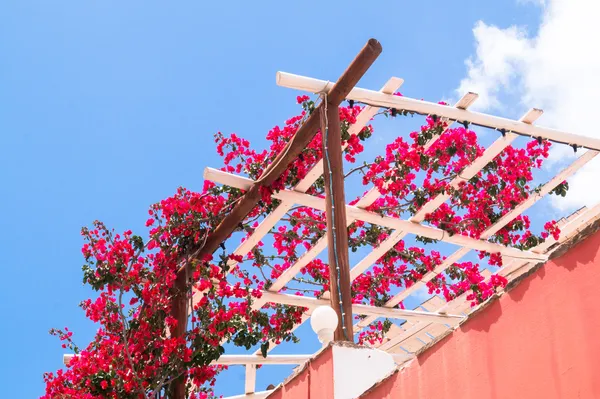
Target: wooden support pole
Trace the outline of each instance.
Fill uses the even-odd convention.
[[[341,131],[338,106],[329,103],[328,99],[324,97],[327,102],[326,112],[321,112],[321,130],[323,137],[323,149],[326,213],[329,272],[330,280],[329,285],[331,296],[331,305],[338,316],[338,326],[334,333],[334,340],[354,342],[353,335],[352,302],[348,247],[348,237],[344,183],[343,161],[341,139]]]
[[[319,129],[321,113],[323,109],[323,104],[312,113],[286,146],[263,173],[258,181],[245,193],[243,198],[238,202],[232,210],[211,233],[204,244],[193,256],[197,259],[202,259],[204,255],[211,255],[234,231],[261,199],[260,186],[270,186],[288,167],[308,145]],[[328,94],[328,107],[337,108],[366,72],[382,51],[381,43],[374,39],[370,39],[339,79]],[[178,273],[183,272],[181,268]]]
[[[269,186],[278,178],[308,145],[319,129],[321,114],[324,110],[324,104],[320,105],[308,118],[286,146],[264,172],[257,183],[249,189],[231,211],[211,233],[202,247],[193,254],[194,259],[202,259],[206,255],[211,255],[235,230],[261,199],[260,186]],[[328,94],[328,107],[336,109],[358,82],[377,58],[382,50],[381,44],[375,39],[370,39],[351,63]],[[178,287],[176,283],[174,302],[172,308],[172,316],[178,320],[178,327],[172,336],[179,337],[185,335],[186,315],[186,308],[185,293],[183,299],[178,296]],[[185,399],[185,379],[178,379],[172,383],[173,399]],[[183,286],[187,283],[185,276],[189,264],[185,263],[179,270],[177,280],[183,279]]]
[[[171,316],[177,320],[177,324],[175,328],[170,334],[174,337],[181,337],[185,335],[188,315],[187,312],[188,299],[187,294],[187,273],[179,273],[175,281],[173,291],[172,301]],[[185,393],[186,387],[186,375],[181,375],[174,380],[171,384],[171,389],[172,397],[175,398],[182,399],[186,397]]]

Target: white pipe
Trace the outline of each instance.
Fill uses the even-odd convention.
[[[508,131],[532,137],[540,137],[554,141],[572,145],[576,145],[595,150],[600,150],[600,139],[579,135],[533,125],[518,121],[476,112],[470,111],[406,97],[385,94],[370,90],[355,87],[345,98],[366,103],[370,105],[409,111],[443,117],[459,121],[467,121],[474,124]],[[276,82],[280,86],[313,92],[319,92],[325,89],[330,91],[334,83],[283,72],[277,72]]]

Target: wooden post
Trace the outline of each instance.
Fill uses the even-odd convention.
[[[177,277],[174,283],[173,290],[171,316],[177,320],[177,324],[174,330],[170,332],[173,337],[181,337],[185,335],[186,331],[188,314],[187,313],[188,300],[187,293],[187,273],[178,273]],[[179,399],[183,399],[187,396],[185,394],[186,386],[185,382],[186,380],[185,374],[175,379],[171,384],[171,397]]]
[[[334,340],[354,342],[353,329],[351,287],[348,247],[348,233],[346,215],[346,206],[344,186],[344,178],[341,137],[341,131],[338,106],[327,103],[327,112],[322,112],[321,123],[321,130],[323,137],[323,158],[326,201],[326,215],[329,269],[330,281],[329,286],[331,298],[331,305],[338,315],[338,326],[334,333]]]
[[[259,182],[246,192],[241,200],[236,204],[232,210],[211,233],[202,247],[195,252],[193,258],[198,259],[211,254],[230,236],[261,199],[260,190],[261,186],[269,186],[279,177],[307,146],[316,134],[319,128],[319,122],[324,108],[322,103],[311,115],[299,129],[287,145],[267,168],[261,177]],[[370,39],[328,93],[328,107],[335,110],[337,120],[337,108],[377,58],[382,50],[381,44],[375,39]],[[177,337],[185,335],[186,315],[185,291],[180,290],[186,285],[186,264],[179,269],[174,291],[180,293],[175,295],[171,314],[178,320],[178,326],[173,336]],[[185,399],[185,379],[181,378],[172,383],[173,399]],[[178,295],[183,295],[183,299]]]

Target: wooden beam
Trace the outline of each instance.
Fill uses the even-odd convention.
[[[433,227],[406,220],[385,216],[350,205],[346,205],[347,217],[390,228],[395,229],[460,246],[464,246],[473,249],[494,253],[498,252],[508,257],[525,258],[536,260],[546,260],[547,256],[502,245],[457,234],[451,236],[443,230]],[[292,201],[301,205],[325,211],[326,207],[325,199],[314,196],[289,190],[281,190],[272,196],[281,200]],[[253,186],[254,182],[247,178],[210,168],[205,168],[205,178],[223,184],[242,189]]]
[[[268,355],[266,358],[261,355],[255,354],[253,355],[223,355],[211,363],[215,365],[260,365],[264,364],[279,365],[297,365],[302,364],[313,357],[314,357],[314,354],[302,354],[280,355]],[[67,366],[75,355],[73,354],[63,354],[63,363]]]
[[[279,365],[297,365],[302,364],[313,357],[315,354],[296,354],[294,355],[268,355],[266,358],[261,355],[223,355],[211,364],[219,365],[260,365],[264,364]]]
[[[534,250],[547,253],[551,253],[558,248],[553,245],[557,243],[562,243],[568,240],[595,221],[600,217],[600,203],[589,209],[586,208],[583,212],[578,211],[566,219],[566,225],[559,227],[562,229],[558,240],[554,240],[551,236],[544,242],[538,245]],[[509,279],[509,280],[518,274],[528,266],[533,267],[535,263],[515,259],[500,269],[499,273]]]
[[[324,104],[317,107],[284,148],[262,174],[260,178],[260,183],[252,185],[231,211],[211,233],[202,247],[196,252],[195,257],[200,259],[205,255],[210,255],[233,233],[238,226],[258,203],[261,197],[260,188],[271,185],[288,167],[309,144],[319,129],[321,112],[323,112]],[[382,50],[380,43],[374,39],[370,39],[328,93],[328,106],[338,106],[377,58]]]
[[[448,323],[450,319],[456,321],[463,318],[459,315],[440,314],[413,310],[398,309],[369,306],[368,305],[354,304],[352,307],[352,313],[356,314],[399,319],[410,321],[430,321],[436,323]],[[304,307],[312,310],[319,306],[328,305],[329,300],[303,296],[275,293],[267,291],[262,291],[262,298],[267,302],[282,304],[292,306]]]
[[[342,150],[341,129],[339,117],[339,107],[328,104],[325,111],[321,113],[321,130],[323,147],[325,198],[325,208],[327,229],[326,234],[328,246],[329,278],[329,286],[331,294],[331,306],[338,316],[338,326],[334,332],[334,340],[354,342],[352,329],[353,325],[351,287],[349,267],[348,240],[348,234],[345,207],[346,203],[345,198],[343,159]]]
[[[467,121],[476,125],[506,130],[526,136],[539,137],[557,142],[578,146],[595,150],[600,150],[600,139],[532,125],[527,123],[486,114],[459,109],[421,100],[384,94],[371,90],[355,88],[348,94],[347,98],[366,103],[370,105],[409,111],[421,114],[430,114],[458,121]],[[281,86],[313,92],[320,91],[325,87],[332,87],[334,83],[329,83],[325,81],[282,72],[277,73],[277,84]]]

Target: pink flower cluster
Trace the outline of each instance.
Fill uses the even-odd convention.
[[[251,304],[326,233],[325,213],[303,206],[291,208],[276,228],[247,255],[233,255],[228,242],[212,255],[198,260],[196,254],[210,234],[244,194],[238,189],[205,182],[201,193],[184,189],[150,207],[145,239],[128,231],[118,235],[98,221],[91,229],[83,228],[84,282],[98,292],[97,297],[84,300],[80,305],[89,319],[100,326],[92,342],[82,349],[76,347],[70,330],[52,330],[75,355],[67,369],[45,374],[46,398],[153,398],[170,390],[172,381],[183,377],[189,386],[203,387],[191,397],[207,398],[220,368],[210,364],[224,352],[223,343],[267,351],[269,342],[297,340],[292,331],[306,309],[269,303],[258,311]],[[525,148],[508,147],[474,176],[466,178],[460,174],[485,151],[474,132],[463,127],[450,128],[438,118],[428,117],[425,124],[407,139],[397,137],[386,147],[384,155],[360,166],[354,165],[364,151],[363,143],[375,132],[370,124],[354,135],[348,132],[363,107],[354,105],[339,108],[345,159],[354,172],[362,173],[362,184],[376,186],[382,195],[368,210],[387,216],[403,218],[415,216],[430,199],[446,194],[446,202],[424,217],[424,221],[447,232],[476,238],[534,192],[532,170],[540,168],[551,143],[530,141]],[[401,240],[352,283],[353,302],[382,306],[400,289],[410,287],[444,262],[445,255]],[[315,106],[308,96],[300,96],[301,112],[268,132],[269,148],[261,151],[252,150],[249,141],[236,135],[215,134],[217,153],[223,157],[223,170],[257,179],[293,137]],[[486,280],[479,264],[467,261],[456,263],[426,283],[430,293],[441,294],[448,300],[464,293],[475,304],[485,300],[507,281],[497,274]],[[236,231],[246,238],[259,226],[260,221],[278,205],[270,196],[277,190],[294,187],[322,157],[319,133],[272,186],[261,188],[262,199]],[[497,243],[527,249],[561,233],[555,221],[548,221],[539,236],[530,231],[530,219],[521,215],[487,239]],[[321,296],[329,290],[329,265],[318,257],[307,264],[282,290],[304,295]],[[351,251],[377,246],[390,235],[391,230],[357,220],[349,226],[349,243]],[[193,305],[182,337],[172,337],[170,332],[181,326],[171,314],[179,270],[188,270],[187,297]],[[375,344],[391,326],[390,320],[374,322],[358,336],[360,342]],[[479,253],[480,259],[492,266],[502,267],[500,254]],[[307,193],[323,197],[324,183],[321,177]],[[431,241],[417,237],[425,245]]]

